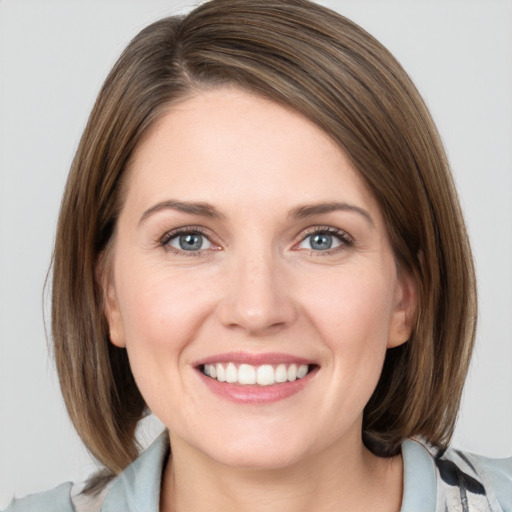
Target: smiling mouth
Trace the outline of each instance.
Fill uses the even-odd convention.
[[[237,365],[232,362],[226,363],[204,364],[199,366],[199,370],[205,375],[219,382],[224,382],[236,384],[243,386],[269,386],[291,382],[301,379],[318,367],[314,364],[285,364],[283,363],[275,365],[268,364],[258,365],[243,364]]]

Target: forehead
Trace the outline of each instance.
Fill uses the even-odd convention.
[[[148,131],[134,152],[128,169],[127,200],[137,199],[141,203],[168,199],[169,195],[173,197],[227,204],[232,201],[242,207],[264,205],[273,199],[283,203],[350,200],[377,208],[373,197],[347,155],[326,133],[299,113],[269,100],[233,87],[223,87],[197,93],[173,105]]]

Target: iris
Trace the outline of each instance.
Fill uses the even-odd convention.
[[[310,241],[310,245],[312,249],[317,250],[327,250],[331,248],[333,243],[332,236],[328,234],[324,233],[318,233],[311,236]]]
[[[189,251],[193,251],[201,249],[203,242],[203,235],[197,234],[189,233],[191,234],[184,234],[179,237],[179,245],[182,250]]]

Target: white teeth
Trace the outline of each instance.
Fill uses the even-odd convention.
[[[203,373],[208,376],[221,382],[236,383],[242,385],[250,385],[269,386],[278,383],[291,382],[303,378],[308,374],[309,368],[307,364],[298,365],[294,364],[287,365],[282,363],[275,366],[267,364],[256,366],[245,364],[240,364],[238,368],[233,362],[226,363],[206,364],[203,367]]]
[[[258,385],[265,386],[275,384],[275,373],[273,367],[270,365],[262,365],[257,368],[257,376],[256,381]]]
[[[254,367],[250,365],[246,364],[241,364],[238,370],[238,382],[241,384],[251,385],[256,383],[256,371]]]
[[[275,374],[275,381],[279,383],[282,383],[287,381],[288,379],[286,365],[283,364],[279,364],[276,369]]]
[[[238,378],[236,366],[232,363],[229,363],[226,369],[226,382],[230,383],[234,383],[237,382]]]
[[[288,376],[288,380],[291,381],[295,381],[297,377],[297,365],[293,364],[289,366],[287,374]]]
[[[219,363],[216,364],[216,369],[217,377],[216,377],[218,381],[223,382],[226,380],[225,375],[225,371],[223,366]]]
[[[297,370],[297,378],[299,379],[305,377],[308,372],[308,366],[306,365],[300,365]]]

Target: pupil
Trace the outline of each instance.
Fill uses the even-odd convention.
[[[320,234],[316,234],[312,237],[311,244],[312,249],[319,250],[326,250],[332,247],[332,238],[329,234],[321,233]]]
[[[186,235],[180,235],[179,241],[181,249],[188,251],[201,249],[202,242],[201,235],[193,234],[188,234]]]

